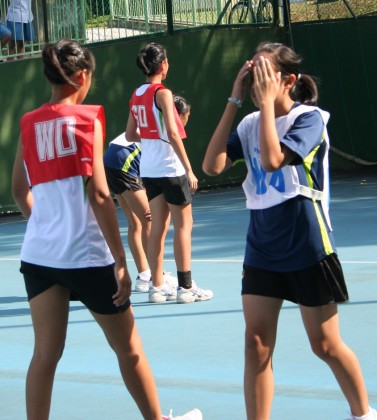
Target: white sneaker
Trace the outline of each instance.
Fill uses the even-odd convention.
[[[174,286],[176,289],[178,286],[178,281],[177,277],[174,276],[170,273],[172,272],[163,271],[163,276],[166,282],[172,286]]]
[[[170,412],[169,416],[164,416],[163,415],[162,420],[202,420],[203,417],[201,411],[198,409],[194,409],[180,416],[173,417],[172,414],[172,410],[170,410]]]
[[[168,301],[172,301],[177,299],[177,289],[175,286],[171,286],[168,282],[165,282],[162,286],[158,287],[150,286],[149,291],[149,302],[152,303],[159,303]]]
[[[196,285],[195,281],[192,281],[192,287],[189,289],[185,289],[181,287],[178,287],[177,296],[177,303],[190,303],[203,301],[210,300],[213,296],[213,292],[210,290],[205,290],[200,288]]]
[[[149,291],[150,285],[151,280],[145,280],[141,279],[139,275],[138,275],[136,279],[135,288],[134,290],[137,292],[145,293]],[[163,271],[163,276],[166,282],[170,285],[176,288],[178,287],[178,279],[171,274],[171,272],[169,272]]]
[[[137,276],[135,286],[135,291],[145,293],[149,291],[149,280],[144,280],[139,277],[141,276]]]

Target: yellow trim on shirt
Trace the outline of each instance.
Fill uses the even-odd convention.
[[[136,156],[140,153],[140,149],[138,148],[136,148],[127,158],[122,168],[122,171],[127,173],[129,170],[131,166],[132,162],[135,158],[135,156]]]

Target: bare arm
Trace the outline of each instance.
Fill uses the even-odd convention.
[[[202,165],[202,169],[207,175],[214,176],[223,172],[233,164],[227,156],[227,142],[238,108],[236,104],[232,102],[227,102],[224,112],[210,140]],[[252,61],[246,61],[240,70],[235,80],[233,85],[231,97],[236,98],[243,102],[246,91],[246,82],[251,70],[252,65]]]
[[[157,91],[156,98],[157,105],[161,108],[163,115],[168,137],[172,147],[185,169],[188,180],[192,191],[196,190],[198,187],[198,181],[192,170],[183,142],[178,132],[178,131],[174,115],[174,105],[172,93],[167,89],[161,89]]]
[[[126,129],[125,136],[128,141],[139,142],[141,141],[137,125],[135,120],[131,112],[129,112],[129,114]]]
[[[12,192],[15,202],[23,215],[27,220],[30,216],[32,207],[34,202],[31,190],[28,182],[23,160],[22,143],[21,137],[20,137],[13,167],[12,180]]]
[[[115,206],[108,187],[105,174],[103,162],[103,143],[101,123],[96,119],[95,130],[93,161],[93,176],[87,181],[87,191],[89,200],[97,221],[102,232],[113,256],[115,261],[115,274],[118,284],[118,288],[117,292],[113,297],[116,307],[122,304],[129,298],[131,291],[131,280],[127,269],[125,253],[120,235]]]
[[[288,82],[282,81],[280,72],[275,73],[271,65],[269,60],[261,56],[259,61],[254,68],[254,87],[255,93],[258,99],[260,110],[260,138],[261,162],[264,169],[268,172],[272,172],[292,162],[296,157],[295,153],[281,143],[276,128],[275,118],[281,115],[276,115],[275,104],[275,100],[280,90],[288,91],[292,85],[288,80]],[[287,95],[286,98],[281,104],[279,110],[282,115],[288,113],[294,102]]]

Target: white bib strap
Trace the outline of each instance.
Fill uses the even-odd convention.
[[[299,186],[299,194],[308,198],[315,200],[320,201],[323,199],[323,195],[324,195],[322,191],[316,190],[306,186],[300,185]]]

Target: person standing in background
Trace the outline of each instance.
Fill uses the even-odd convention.
[[[193,220],[192,213],[192,194],[198,189],[198,181],[193,171],[183,143],[186,134],[174,103],[172,92],[162,84],[168,74],[169,66],[166,49],[162,45],[155,43],[149,43],[139,51],[136,64],[146,77],[145,82],[135,90],[130,100],[130,108],[126,130],[127,140],[142,142],[142,154],[140,164],[140,173],[147,193],[152,219],[152,225],[147,254],[152,274],[153,287],[149,288],[149,302],[156,303],[175,300],[179,303],[189,303],[210,300],[213,296],[213,291],[200,289],[191,277],[191,246]],[[177,269],[178,289],[168,284],[163,277],[164,244],[166,224],[171,213],[174,230],[174,255]]]
[[[151,284],[151,273],[147,259],[147,245],[150,233],[151,225],[151,218],[147,196],[140,177],[140,168],[141,144],[137,142],[128,142],[123,132],[111,142],[104,156],[104,161],[107,181],[111,192],[115,195],[116,200],[123,211],[127,219],[128,233],[127,231],[128,244],[138,271],[134,290],[137,292],[148,292]],[[174,103],[184,127],[187,123],[190,115],[191,107],[187,100],[181,96],[174,95]],[[177,278],[173,276],[168,272],[164,271],[163,274],[164,280],[176,288],[178,283]],[[166,222],[166,228],[164,232],[164,240],[170,223],[170,216]]]
[[[35,41],[35,34],[33,24],[34,17],[32,11],[31,0],[10,0],[7,15],[7,26],[11,33],[11,38],[9,44],[9,53],[11,56],[17,54],[17,58],[23,58],[22,54],[24,53],[25,47],[25,41]]]

